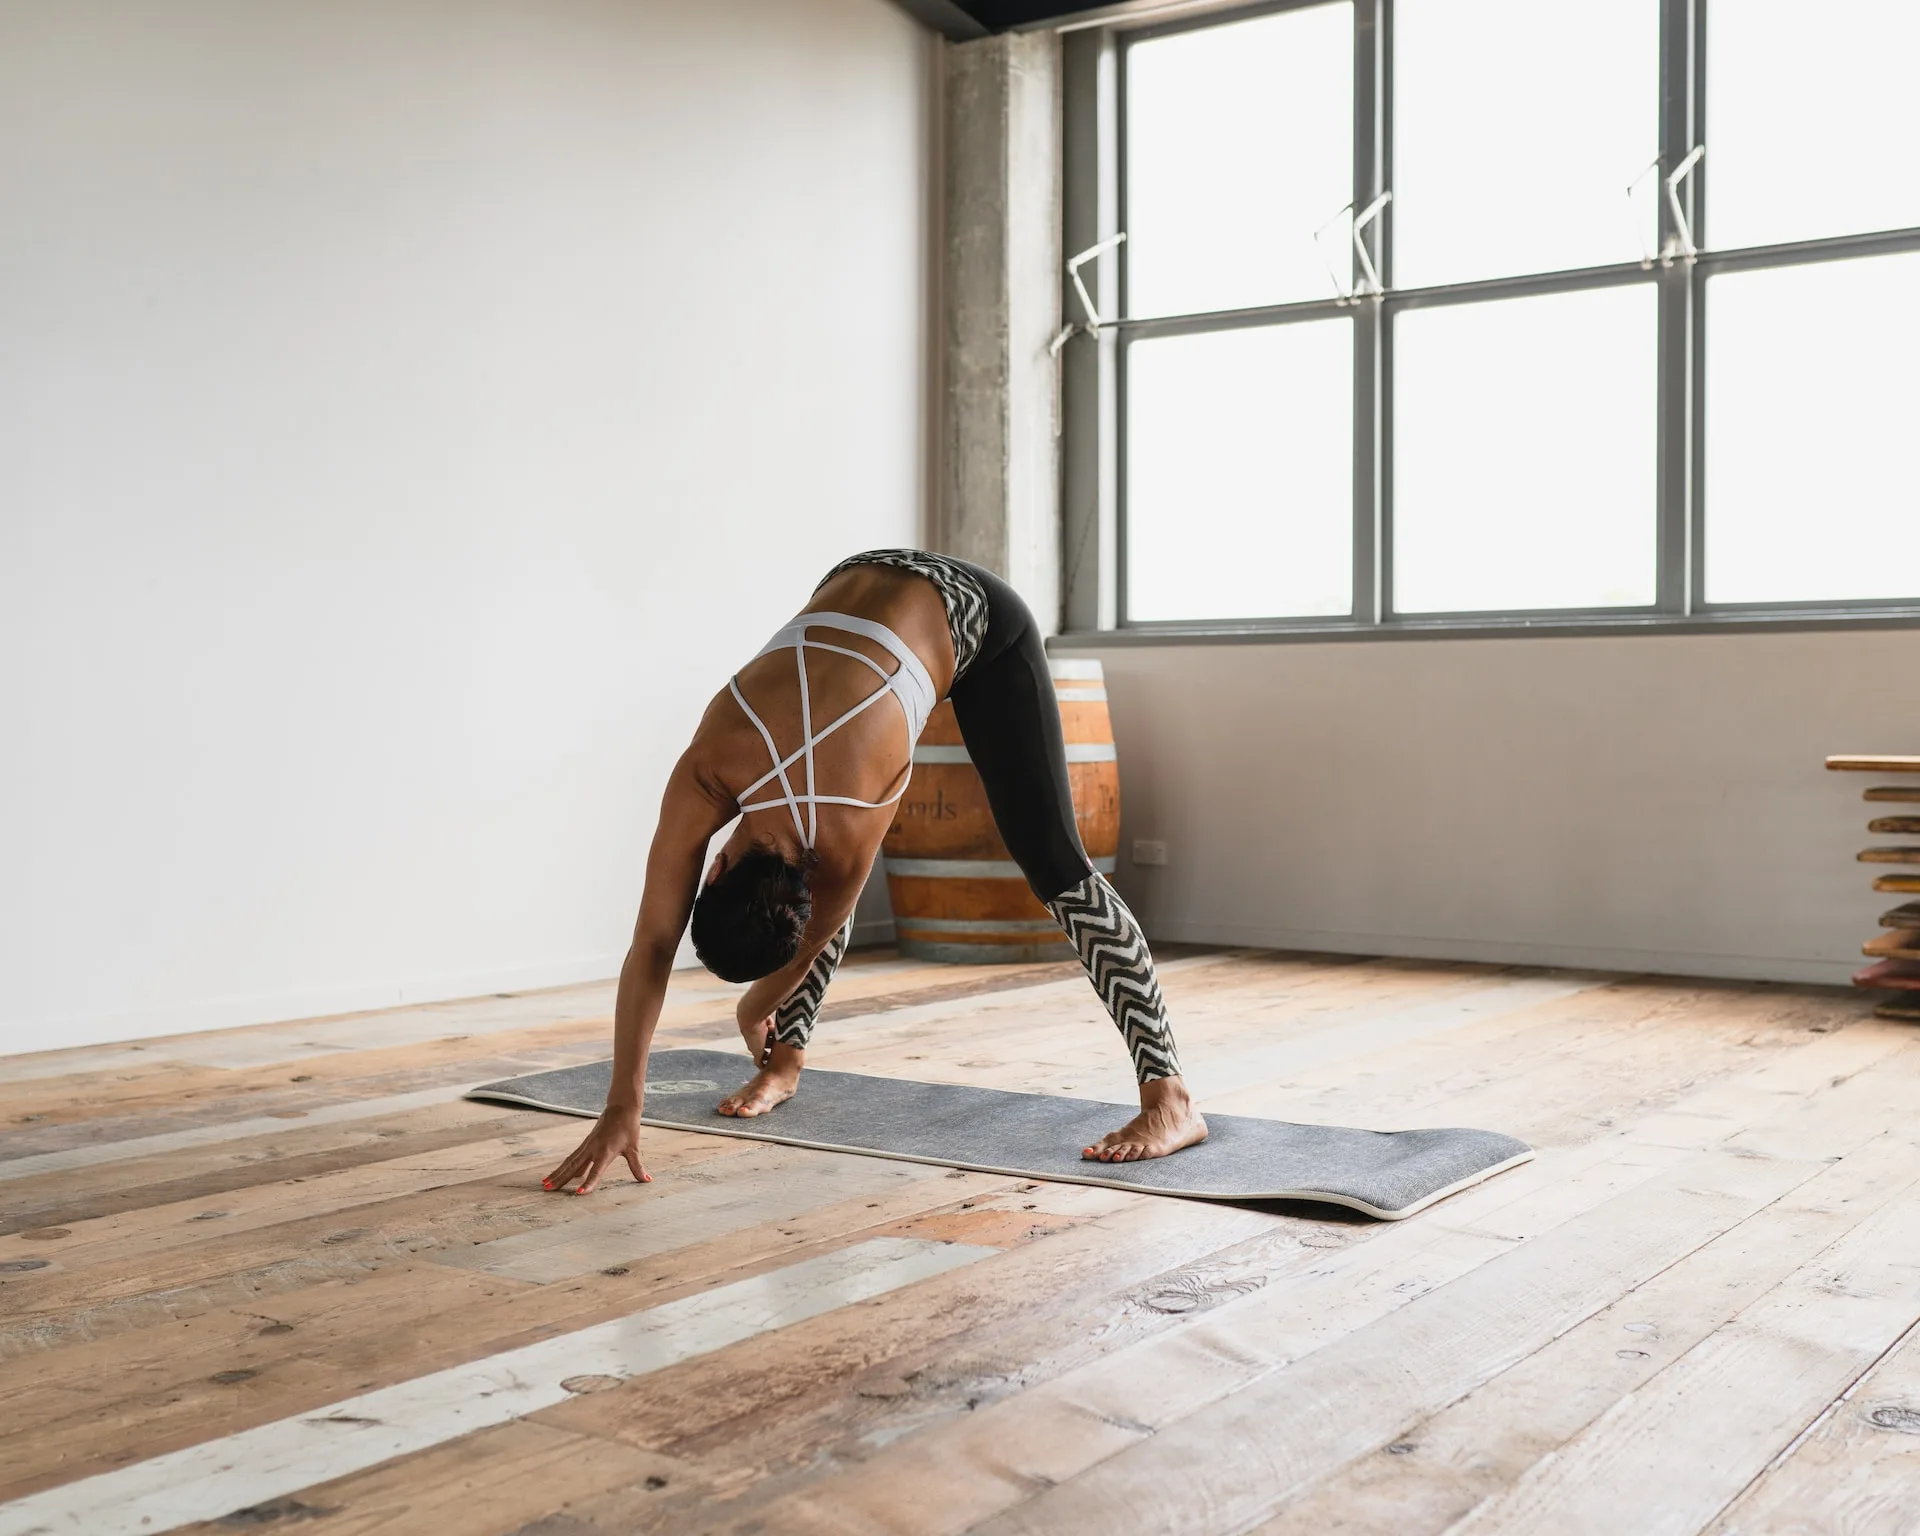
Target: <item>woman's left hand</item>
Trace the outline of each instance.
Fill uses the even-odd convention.
[[[609,1105],[577,1148],[543,1180],[543,1188],[552,1191],[564,1191],[566,1185],[577,1177],[579,1182],[574,1194],[586,1195],[596,1187],[602,1175],[617,1162],[624,1161],[637,1182],[652,1182],[639,1156],[640,1105]]]

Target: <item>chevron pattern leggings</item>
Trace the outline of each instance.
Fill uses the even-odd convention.
[[[1154,964],[1146,939],[1129,909],[1104,877],[1096,872],[1045,904],[1075,947],[1094,987],[1127,1044],[1139,1083],[1180,1075],[1181,1069]]]
[[[945,583],[977,584],[986,608],[985,634],[979,633],[979,604],[947,601],[956,654],[966,662],[949,695],[969,756],[980,773],[1000,836],[1034,891],[1066,933],[1128,1048],[1140,1083],[1178,1075],[1181,1069],[1150,949],[1131,911],[1087,858],[1078,835],[1059,712],[1040,630],[1022,599],[998,576],[953,557],[939,556]],[[805,1047],[827,988],[851,935],[850,923],[827,946],[776,1015],[776,1039]]]
[[[1102,875],[1090,872],[1084,880],[1045,904],[1078,953],[1092,983],[1126,1043],[1140,1084],[1181,1074],[1178,1056],[1149,946],[1130,910]],[[824,996],[851,938],[851,920],[817,956],[806,976],[775,1013],[775,1039],[780,1043],[805,1049],[816,1024]]]
[[[853,920],[850,916],[847,922],[815,959],[803,980],[778,1008],[775,1015],[775,1038],[777,1042],[804,1049],[810,1039],[827,989],[851,939]]]

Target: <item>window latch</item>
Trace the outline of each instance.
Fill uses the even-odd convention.
[[[1636,214],[1635,221],[1636,235],[1641,244],[1643,269],[1652,267],[1657,259],[1662,266],[1672,266],[1676,261],[1689,262],[1697,257],[1698,251],[1679,193],[1680,185],[1704,157],[1706,146],[1699,143],[1664,180],[1664,194],[1673,229],[1666,239],[1657,257],[1647,241],[1644,224]],[[1657,156],[1626,188],[1630,204],[1640,186],[1661,166]]]
[[[1084,324],[1067,323],[1050,344],[1047,353],[1055,359],[1076,331],[1083,331],[1095,339],[1106,322],[1102,319],[1081,275],[1082,267],[1126,240],[1126,233],[1120,232],[1105,238],[1069,259],[1065,268],[1086,317]]]
[[[1322,236],[1345,216],[1353,212],[1355,206],[1351,201],[1315,233],[1315,243],[1320,247],[1340,304],[1352,303],[1363,297],[1378,297],[1385,291],[1363,238],[1364,232],[1392,199],[1392,191],[1383,191],[1353,218],[1350,234],[1355,266],[1362,276],[1357,286],[1343,278],[1330,259],[1326,259]]]
[[[1665,179],[1666,198],[1674,226],[1663,251],[1663,264],[1670,265],[1676,260],[1692,261],[1698,253],[1687,217],[1679,197],[1679,184],[1692,172],[1707,151],[1703,143],[1696,145],[1682,161]]]

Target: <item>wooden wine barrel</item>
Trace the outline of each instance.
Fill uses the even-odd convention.
[[[934,710],[915,750],[912,779],[883,845],[883,859],[900,952],[918,958],[963,963],[998,963],[1072,958],[1072,949],[1011,858],[995,827],[980,778],[969,758],[950,704],[943,702]],[[1118,766],[1101,662],[1066,658],[1050,663],[1066,744],[1070,782],[1081,841],[1097,870],[1109,874],[1116,865],[1120,819]]]

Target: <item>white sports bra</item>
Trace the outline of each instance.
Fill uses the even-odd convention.
[[[753,659],[784,649],[794,650],[798,673],[803,744],[783,759],[768,728],[743,697],[735,678],[728,682],[732,695],[764,740],[774,767],[739,793],[738,802],[742,814],[786,806],[805,847],[813,848],[817,827],[816,808],[820,803],[877,809],[896,803],[906,791],[907,783],[885,801],[876,802],[816,793],[813,748],[888,694],[898,699],[907,724],[909,752],[918,739],[937,700],[932,678],[918,656],[887,626],[866,618],[831,612],[803,613],[781,628]],[[806,660],[809,647],[851,657],[869,667],[881,678],[882,686],[818,732],[813,729]],[[891,674],[863,652],[807,637],[807,630],[818,627],[836,629],[871,639],[892,654],[900,666]],[[777,778],[781,794],[750,805],[747,798]],[[804,759],[804,793],[796,793],[787,770]],[[803,804],[807,807],[804,823],[799,809]]]

